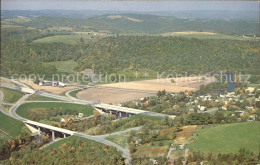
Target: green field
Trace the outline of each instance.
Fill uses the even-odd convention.
[[[69,61],[60,61],[50,62],[46,62],[46,64],[55,66],[56,67],[58,72],[65,72],[69,73],[73,72],[74,67],[77,66],[77,62],[76,62],[72,60],[67,60]]]
[[[81,90],[77,90],[73,91],[69,93],[70,95],[71,96],[77,98],[77,93]]]
[[[68,103],[55,103],[51,102],[49,103],[43,102],[45,103],[27,103],[20,106],[17,110],[17,114],[25,118],[28,118],[28,114],[27,112],[32,109],[39,109],[43,108],[46,109],[57,108],[68,109],[75,110],[80,113],[82,113],[86,116],[94,115],[93,114],[93,108],[90,106],[81,105]]]
[[[23,122],[16,120],[8,116],[7,116],[1,112],[0,113],[0,129],[8,133],[9,135],[14,137],[20,134],[21,134],[22,130],[21,128],[24,126]]]
[[[245,148],[250,151],[256,153],[260,152],[259,151],[260,133],[260,122],[248,122],[244,123],[228,124],[223,125],[213,126],[209,128],[202,129],[198,129],[196,132],[198,135],[197,140],[193,143],[191,143],[189,148],[192,150],[196,151],[200,151],[204,153],[237,153],[241,148]]]
[[[207,39],[217,39],[234,40],[258,40],[260,39],[259,37],[255,38],[245,38],[241,36],[234,36],[219,34],[218,33],[212,34],[206,34],[208,32],[205,32],[205,34],[198,32],[196,35],[196,33],[192,34],[186,34],[178,33],[175,32],[171,33],[165,33],[161,35],[165,36],[169,36],[184,37],[190,38]]]
[[[106,37],[104,36],[96,35],[96,36],[85,34],[72,34],[70,35],[56,35],[39,39],[38,39],[32,42],[37,43],[62,43],[72,45],[86,44],[89,43],[94,42],[101,38]],[[83,38],[83,42],[81,42],[81,38]],[[90,38],[91,36],[95,38]]]
[[[5,88],[1,88],[2,91],[4,95],[3,102],[6,103],[14,103],[18,101],[23,95],[22,93],[17,91]]]
[[[126,147],[127,139],[129,137],[130,133],[129,131],[128,133],[126,133],[118,135],[110,136],[106,138],[106,139],[115,143],[119,145],[124,148]]]
[[[62,139],[50,145],[43,149],[46,151],[46,150],[50,150],[56,148],[57,148],[61,145],[65,143],[72,142],[70,141],[76,140],[80,140],[85,141],[89,143],[96,144],[100,144],[100,143],[87,139],[79,137],[73,136],[69,136],[69,137]]]
[[[128,121],[131,122],[133,120],[140,119],[140,118],[149,120],[154,121],[160,121],[164,119],[160,117],[150,116],[139,115],[135,115],[129,118],[125,118],[130,120]],[[121,131],[127,129],[126,127],[125,129],[125,125],[121,125],[121,126],[117,128],[113,131],[111,132],[116,132]]]
[[[36,95],[35,94],[30,96],[25,100],[28,101],[61,101],[53,98],[51,98],[42,96]]]

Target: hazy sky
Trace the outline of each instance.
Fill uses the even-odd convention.
[[[256,1],[212,1],[208,2],[202,1],[146,1],[99,1],[75,0],[1,0],[1,6],[2,10],[32,10],[51,9],[74,10],[102,10],[125,11],[160,11],[183,10],[216,10],[245,11],[243,10],[259,11],[259,3]]]

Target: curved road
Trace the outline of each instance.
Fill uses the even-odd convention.
[[[125,149],[117,144],[112,142],[105,139],[106,137],[128,132],[133,131],[139,130],[142,128],[140,127],[135,127],[137,128],[133,128],[109,134],[95,136],[83,134],[83,133],[74,132],[74,134],[72,135],[76,136],[92,140],[102,143],[106,145],[112,146],[116,148],[117,150],[122,152],[125,159],[127,159],[128,163],[131,164],[131,160],[130,153],[128,149]],[[9,113],[9,114],[5,111],[2,108],[0,104],[0,111],[1,111],[5,114],[14,118],[15,119],[22,121],[26,121],[28,120],[18,115],[16,112],[19,107],[20,106],[27,101],[24,101],[32,94],[26,94],[21,98],[10,108]],[[90,105],[94,103],[90,102],[89,102],[77,99],[76,98],[72,100],[72,99],[61,96],[56,95],[45,92],[37,91],[36,94],[43,96],[49,97],[62,100],[68,102],[70,102],[78,104],[82,104],[86,105],[86,104]],[[18,87],[12,87],[7,85],[1,84],[2,87],[10,88],[16,90],[20,90],[20,88]],[[4,93],[0,92],[1,97],[1,101],[2,103],[3,94]]]

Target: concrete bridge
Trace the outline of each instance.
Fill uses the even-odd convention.
[[[148,116],[161,117],[165,117],[167,116],[171,118],[172,118],[176,117],[172,115],[168,115],[152,112],[146,111],[138,109],[124,107],[100,103],[102,104],[96,104],[92,105],[95,109],[100,110],[103,112],[116,115],[117,118],[127,117],[131,117],[133,115],[143,115]]]
[[[103,103],[99,104],[96,104],[92,106],[98,110],[101,110],[103,112],[115,115],[118,118],[127,117],[131,117],[133,115],[141,114],[145,112],[146,112],[146,111],[130,108],[117,106],[106,104],[102,104]]]
[[[23,121],[25,124],[29,129],[32,133],[34,135],[38,134],[39,135],[43,132],[47,134],[50,134],[52,138],[52,140],[55,140],[56,137],[65,138],[74,134],[75,132],[69,130],[56,127],[41,123],[29,120]]]

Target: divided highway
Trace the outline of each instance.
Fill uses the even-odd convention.
[[[42,91],[35,91],[36,96],[37,95],[51,98],[64,101],[64,102],[71,103],[86,105],[89,105],[95,107],[107,108],[111,108],[116,111],[120,112],[128,111],[126,112],[131,112],[134,114],[140,114],[150,116],[165,117],[170,115],[168,115],[145,111],[136,109],[126,108],[127,107],[114,106],[106,104],[100,104],[88,101],[80,100],[76,98],[61,96]],[[128,163],[131,164],[131,160],[130,153],[128,149],[125,149],[118,145],[112,142],[105,139],[106,137],[128,132],[133,131],[139,130],[142,128],[140,127],[135,127],[137,128],[133,128],[126,130],[122,131],[104,135],[94,136],[84,134],[70,131],[72,135],[92,140],[102,143],[106,145],[112,146],[123,153],[123,157],[127,159]],[[21,105],[26,102],[25,100],[32,94],[26,94],[15,103],[10,109],[9,114],[0,107],[0,110],[4,113],[18,120],[25,122],[32,122],[34,125],[43,126],[43,124],[25,119],[18,115],[17,115],[16,111],[19,107]],[[1,87],[3,87],[19,91],[22,91],[22,88],[29,88],[28,86],[22,83],[14,81],[11,81],[22,87],[13,86],[5,84],[1,84]],[[68,130],[58,128],[58,127],[49,126],[50,127],[54,130],[59,130],[57,131],[62,132],[62,130],[65,134]],[[71,91],[70,91],[66,93],[66,96],[68,96]],[[48,127],[45,123],[44,127],[46,128]],[[0,92],[2,98],[3,96],[2,91],[1,93]],[[171,116],[169,117],[173,117],[175,116]]]

